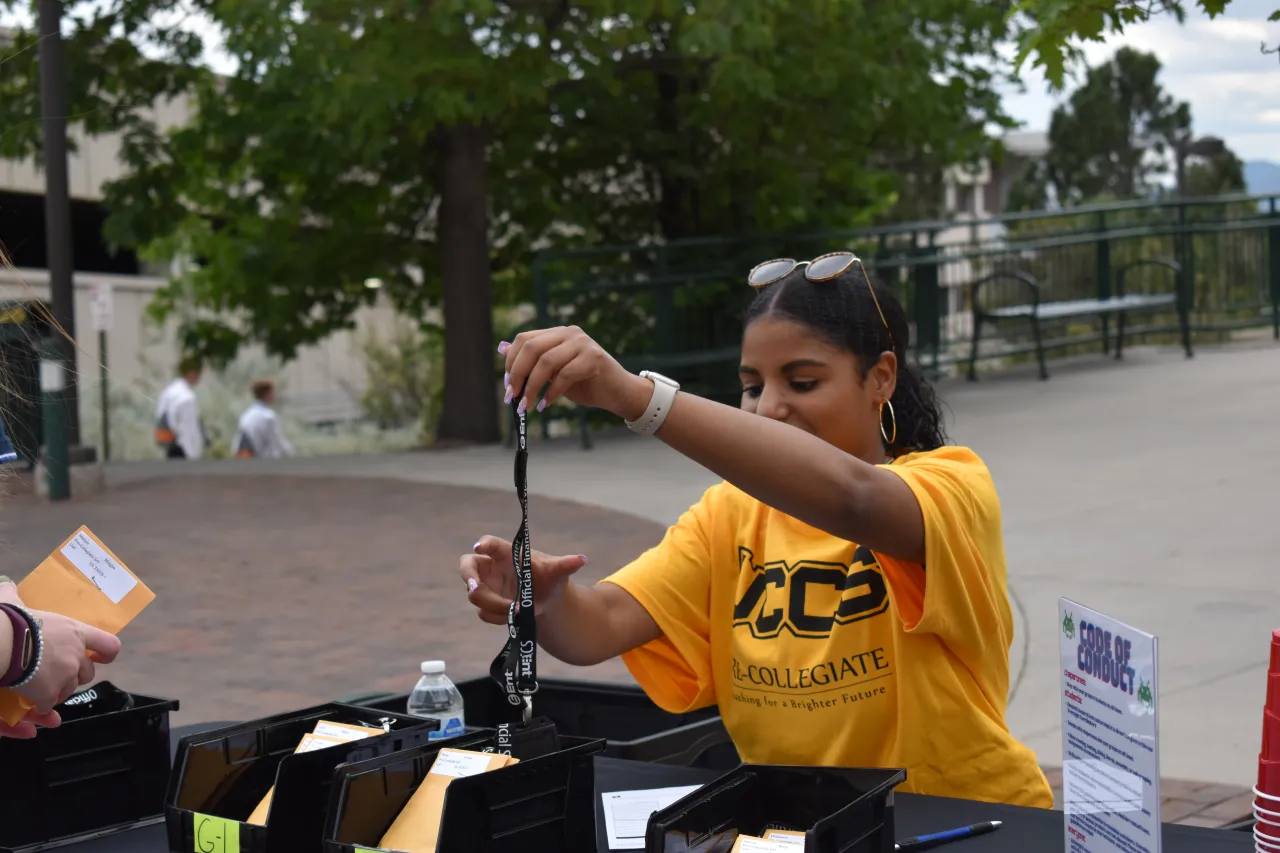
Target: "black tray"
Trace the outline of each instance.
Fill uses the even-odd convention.
[[[671,714],[657,707],[638,686],[610,684],[568,679],[542,679],[534,699],[535,712],[554,721],[560,734],[607,740],[606,755],[623,759],[727,770],[737,766],[741,760],[715,707],[680,715]],[[464,712],[468,727],[491,728],[511,718],[511,710],[504,695],[490,678],[483,677],[457,683],[464,700]],[[403,713],[407,705],[408,694],[371,698],[358,704]]]
[[[332,703],[187,737],[179,742],[166,801],[165,815],[169,850],[173,853],[190,853],[194,850],[223,850],[213,840],[231,832],[237,834],[239,853],[308,853],[319,850],[334,768],[353,757],[368,758],[379,753],[422,744],[438,726],[437,721],[420,719],[370,708]],[[390,733],[309,753],[294,754],[299,742],[321,719],[377,727],[385,719],[392,723]],[[274,785],[272,803],[266,827],[243,822]]]
[[[905,770],[753,765],[740,767],[650,817],[646,835],[646,853],[728,853],[739,834],[763,837],[768,828],[806,832],[805,853],[892,853],[895,849],[893,810],[893,789],[907,779]]]
[[[166,787],[170,775],[169,714],[179,708],[178,701],[133,694],[128,708],[64,722],[60,727],[43,731],[33,740],[0,739],[0,853],[23,853],[156,823],[163,819]]]
[[[605,749],[603,740],[557,735],[546,728],[528,741],[515,734],[511,752],[521,762],[501,770],[453,780],[447,789],[437,851],[477,853],[596,853],[594,772],[593,757]],[[325,845],[325,853],[347,853],[376,848],[379,841],[426,776],[439,750],[447,746],[481,751],[493,745],[491,732],[431,743],[399,753],[339,767],[332,789]]]

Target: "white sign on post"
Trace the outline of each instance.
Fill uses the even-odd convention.
[[[113,320],[113,294],[112,285],[108,282],[97,282],[93,284],[91,305],[93,329],[97,332],[108,332],[112,330]]]
[[[1066,853],[1161,853],[1158,723],[1157,638],[1064,598],[1059,601],[1060,652],[1062,671],[1063,793]]]

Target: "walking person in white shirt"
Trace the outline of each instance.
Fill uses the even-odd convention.
[[[255,400],[242,415],[233,448],[237,457],[274,459],[293,455],[293,448],[285,436],[278,417],[273,408],[276,398],[276,386],[274,381],[269,379],[258,379],[251,384],[251,391]]]
[[[200,418],[199,405],[194,389],[202,376],[202,362],[195,356],[186,356],[179,364],[179,376],[164,389],[160,396],[157,406],[155,435],[156,443],[166,452],[167,459],[199,459],[208,443]]]

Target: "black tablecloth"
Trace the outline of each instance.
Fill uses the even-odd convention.
[[[1063,815],[1059,812],[904,794],[895,795],[896,832],[900,839],[988,820],[1000,820],[1005,825],[995,833],[954,843],[940,849],[949,853],[1049,853],[1064,850]],[[603,758],[596,758],[596,778],[597,842],[600,853],[608,853],[600,793],[706,783],[718,775],[712,771]],[[1252,833],[1164,825],[1163,853],[1243,853],[1254,850]],[[62,848],[67,853],[166,853],[167,845],[163,824],[109,837],[96,839]],[[175,734],[189,734],[215,726],[183,729]]]

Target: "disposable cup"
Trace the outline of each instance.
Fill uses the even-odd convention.
[[[1255,815],[1272,823],[1280,824],[1280,812],[1265,806],[1280,806],[1280,804],[1267,802],[1266,805],[1259,805],[1259,801],[1255,801],[1253,808]]]
[[[1268,672],[1267,682],[1266,701],[1265,710],[1280,714],[1280,672],[1276,671]]]
[[[1270,797],[1280,798],[1280,759],[1269,759],[1259,756],[1257,786],[1260,793]]]
[[[1271,646],[1270,667],[1269,671],[1273,673],[1280,672],[1280,630],[1273,631],[1273,637]]]
[[[1280,759],[1280,710],[1272,710],[1268,707],[1264,713],[1260,759],[1275,761]]]
[[[1273,795],[1263,792],[1256,784],[1253,788],[1253,792],[1260,802],[1269,802],[1276,805],[1277,808],[1280,808],[1280,795]]]
[[[1274,843],[1264,836],[1260,836],[1256,828],[1254,832],[1255,844],[1255,849],[1264,853],[1280,853],[1280,844]]]

